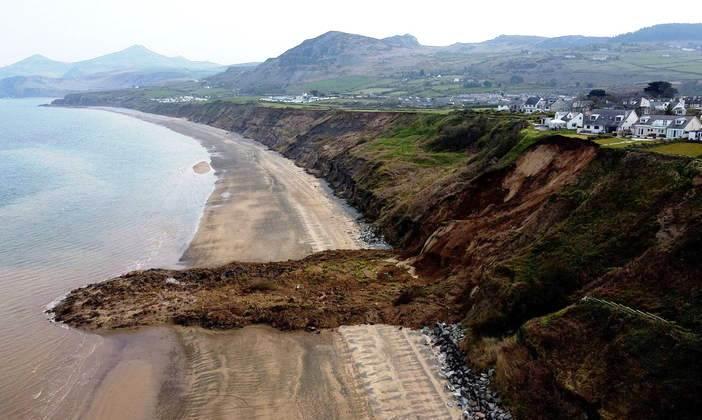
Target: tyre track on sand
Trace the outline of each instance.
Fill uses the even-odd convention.
[[[460,418],[461,412],[452,406],[452,400],[438,375],[438,366],[429,348],[424,345],[421,334],[417,331],[384,325],[363,325],[339,327],[340,336],[348,349],[346,356],[347,360],[353,367],[357,381],[369,404],[372,416],[376,418],[394,418],[449,419]]]

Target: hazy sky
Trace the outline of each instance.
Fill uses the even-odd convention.
[[[573,34],[612,35],[659,23],[678,22],[702,22],[702,9],[698,0],[678,0],[655,8],[643,1],[586,0],[581,2],[504,0],[458,1],[426,0],[383,1],[379,0],[292,0],[288,1],[254,0],[242,1],[204,0],[0,0],[0,67],[38,52],[56,60],[75,61],[119,50],[134,44],[142,44],[165,55],[181,55],[191,59],[208,60],[226,64],[260,60],[274,56],[304,40],[330,30],[338,30],[378,37],[410,33],[426,45],[446,45],[455,42],[482,41],[501,34],[543,35],[552,36]]]

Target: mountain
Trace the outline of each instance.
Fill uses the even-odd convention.
[[[702,24],[664,24],[613,37],[573,35],[555,37],[504,35],[479,43],[458,43],[443,47],[423,46],[412,35],[399,35],[381,39],[334,31],[309,39],[254,68],[232,68],[209,79],[214,85],[252,94],[298,93],[309,90],[318,90],[327,93],[351,93],[372,92],[385,95],[448,96],[463,93],[468,89],[506,90],[517,85],[528,86],[530,90],[555,90],[573,92],[595,86],[621,88],[625,86],[636,86],[651,80],[671,80],[683,84],[702,79],[702,57],[699,53],[702,43]],[[671,41],[686,41],[685,48],[678,48],[664,44]],[[675,62],[686,62],[684,68],[676,67]],[[665,60],[672,64],[666,67]]]
[[[612,42],[624,42],[628,43],[635,42],[660,42],[683,41],[702,41],[702,23],[688,24],[672,23],[670,24],[662,24],[644,28],[637,31],[620,35],[612,38]]]
[[[205,70],[218,69],[222,67],[216,63],[191,61],[181,57],[168,57],[154,52],[141,45],[135,45],[123,50],[91,59],[74,63],[64,77],[74,77],[85,74],[99,73],[130,70],[161,69],[174,69]]]
[[[41,55],[37,54],[24,59],[18,62],[5,67],[0,67],[0,79],[9,77],[20,76],[27,76],[60,77],[70,68],[71,64],[53,60]]]
[[[192,61],[182,57],[169,57],[159,54],[139,45],[135,45],[120,51],[87,60],[72,63],[58,62],[39,55],[32,56],[14,64],[0,68],[0,96],[50,96],[63,95],[67,93],[94,90],[122,89],[134,86],[156,85],[171,82],[199,79],[216,74],[227,68],[216,63]]]
[[[204,79],[214,87],[252,95],[294,93],[316,90],[325,93],[375,94],[385,96],[448,97],[469,92],[490,91],[516,91],[577,93],[595,87],[614,89],[637,87],[652,80],[669,80],[680,86],[681,93],[700,94],[702,87],[702,24],[662,24],[613,37],[573,35],[554,37],[511,35],[501,35],[487,41],[474,43],[457,43],[447,46],[424,46],[411,34],[379,38],[334,31],[306,40],[276,57],[259,64],[221,67],[213,63],[191,61],[181,57],[167,57],[139,45],[99,57],[74,63],[61,63],[42,56],[34,56],[0,69],[0,80],[11,77],[0,84],[0,96],[36,95],[125,88]]]
[[[386,69],[389,61],[397,67],[405,57],[419,53],[426,48],[420,45],[412,35],[395,36],[381,39],[335,31],[331,31],[312,39],[305,40],[299,45],[287,51],[278,57],[269,59],[259,65],[253,70],[242,72],[240,68],[230,69],[225,73],[211,79],[217,83],[228,85],[234,85],[242,90],[260,93],[282,91],[295,84],[343,77],[375,74]]]

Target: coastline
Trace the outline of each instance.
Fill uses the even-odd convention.
[[[167,326],[162,329],[170,332],[170,361],[164,366],[162,357],[133,361],[125,351],[118,363],[106,375],[95,395],[101,397],[91,405],[87,417],[121,409],[125,401],[106,397],[134,384],[148,393],[131,397],[134,407],[143,407],[129,414],[135,418],[191,416],[205,418],[267,418],[285,416],[291,418],[364,418],[411,415],[414,411],[438,418],[460,418],[460,410],[448,403],[452,397],[442,386],[435,359],[421,341],[419,332],[385,325],[358,325],[322,331],[318,334],[279,331],[254,325],[239,329],[213,332],[196,326]],[[189,268],[218,266],[234,260],[245,262],[270,262],[297,259],[328,249],[359,249],[363,246],[357,212],[335,197],[326,182],[309,174],[286,158],[256,142],[226,131],[184,120],[117,108],[96,108],[118,113],[160,125],[195,139],[208,150],[217,181],[205,207],[195,235],[179,263]],[[358,369],[365,364],[384,366],[380,369]],[[251,385],[264,391],[251,393]],[[394,267],[393,261],[383,263]]]
[[[92,108],[125,115],[162,126],[197,140],[209,153],[216,178],[214,189],[206,204],[195,235],[180,260],[185,267],[210,267],[224,264],[233,260],[244,262],[268,262],[302,258],[316,252],[329,249],[358,249],[362,247],[360,226],[356,223],[359,215],[354,209],[337,199],[324,180],[315,177],[286,158],[257,142],[228,131],[180,119],[119,108],[96,107]]]

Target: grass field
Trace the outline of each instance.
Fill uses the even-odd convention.
[[[639,140],[625,139],[619,138],[612,142],[602,146],[608,148],[619,149],[628,148],[634,146],[646,146],[659,143],[659,142],[651,140]]]
[[[345,93],[368,87],[377,83],[377,79],[366,76],[346,76],[333,79],[316,81],[307,83],[303,86],[303,90],[309,91],[312,90],[318,90],[327,93]]]
[[[378,139],[372,143],[371,149],[378,153],[385,160],[399,160],[415,164],[422,167],[435,167],[454,166],[466,160],[467,158],[465,153],[442,152],[431,152],[424,150],[421,146],[421,142],[425,137],[418,135],[412,135],[404,136],[400,134],[394,137]]]
[[[669,155],[693,157],[694,158],[702,157],[702,143],[678,142],[674,143],[667,143],[645,149],[654,152]]]

